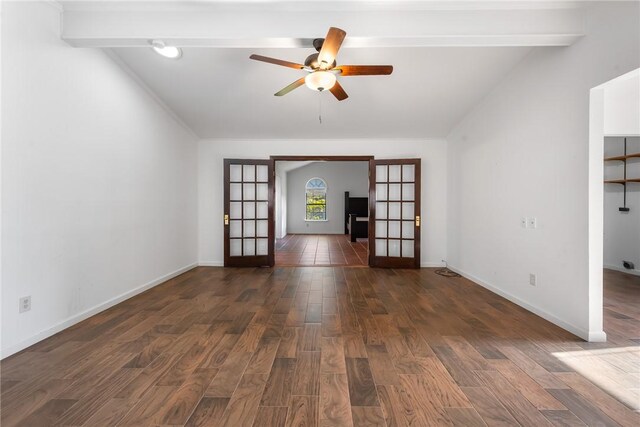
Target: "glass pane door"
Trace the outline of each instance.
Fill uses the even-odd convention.
[[[371,265],[377,267],[410,268],[420,268],[420,159],[400,159],[398,160],[372,160],[371,170],[370,193],[371,204],[370,209],[370,243]]]
[[[225,209],[224,223],[225,231],[225,266],[274,266],[274,257],[273,202],[274,198],[273,164],[271,160],[239,160],[224,159]]]

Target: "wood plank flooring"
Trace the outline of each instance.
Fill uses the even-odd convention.
[[[464,278],[444,278],[431,270],[385,270],[344,267],[314,267],[262,269],[232,269],[199,267],[99,314],[2,361],[1,426],[13,426],[387,426],[640,426],[638,406],[640,319],[640,284],[638,279],[607,271],[605,314],[609,343],[589,344]]]
[[[350,242],[350,235],[288,235],[281,239],[277,239],[275,256],[276,266],[368,266],[368,238],[360,239],[356,242]]]

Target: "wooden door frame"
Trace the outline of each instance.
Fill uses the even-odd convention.
[[[376,165],[381,164],[394,165],[415,164],[414,179],[414,215],[421,216],[421,158],[404,158],[400,159],[374,159],[370,160],[369,214],[369,237],[370,241],[369,254],[369,267],[380,267],[376,261],[374,252],[376,248],[371,246],[371,241],[375,242],[376,197]],[[409,258],[398,258],[386,261],[385,267],[394,268],[414,268],[419,269],[421,265],[421,252],[420,254],[422,221],[415,227],[414,236],[414,253],[413,264],[402,262]],[[402,224],[402,215],[400,220]],[[388,256],[384,258],[392,258]]]
[[[369,179],[369,214],[368,251],[368,267],[376,267],[374,251],[375,242],[376,178],[376,162],[384,164],[415,164],[416,179],[414,179],[415,190],[415,212],[421,216],[421,158],[377,159],[371,155],[342,155],[338,156],[324,155],[273,155],[269,158],[273,172],[273,185],[270,189],[270,197],[273,202],[269,207],[271,219],[269,225],[270,233],[272,229],[275,243],[275,224],[276,219],[275,204],[275,177],[277,161],[368,161]],[[412,265],[396,261],[387,266],[393,268],[421,268],[421,233],[422,223],[415,232],[414,247],[414,256]],[[275,259],[275,244],[271,253]],[[274,260],[271,265],[276,265]]]
[[[369,161],[374,159],[374,156],[368,155],[338,156],[316,155],[277,155],[273,156],[270,156],[270,160],[275,161],[273,162],[280,161],[365,161],[369,162]]]
[[[279,161],[364,161],[368,163],[369,183],[369,188],[371,188],[372,171],[371,166],[374,159],[374,155],[343,155],[339,156],[325,155],[272,155],[269,159],[273,162],[274,184],[274,201],[273,224],[274,234],[275,232],[275,223],[276,219],[275,206],[275,184],[276,162]],[[367,257],[368,266],[371,267],[372,256],[371,245],[371,233],[368,237],[368,259]],[[371,201],[371,194],[369,190],[369,198]],[[371,224],[369,224],[369,233],[371,229]],[[274,257],[275,255],[275,246],[274,248]]]
[[[224,207],[225,215],[227,215],[230,204],[230,165],[235,164],[267,165],[272,174],[267,181],[268,189],[268,252],[266,256],[264,266],[274,267],[275,263],[275,213],[274,209],[275,201],[275,164],[272,160],[266,159],[229,159],[225,158],[223,164]],[[254,266],[255,260],[251,259],[232,259],[230,255],[230,227],[225,223],[223,236],[224,244],[224,266],[244,267],[245,266]]]

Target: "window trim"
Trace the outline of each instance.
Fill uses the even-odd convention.
[[[311,178],[306,181],[304,188],[305,207],[305,211],[304,222],[329,222],[328,216],[327,207],[327,196],[328,188],[327,181],[323,178],[315,176]],[[308,188],[309,182],[316,179],[321,180],[324,184],[324,207],[325,219],[311,219],[307,218],[307,208],[309,205],[307,202],[307,191],[312,190]]]

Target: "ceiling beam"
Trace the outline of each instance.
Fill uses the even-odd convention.
[[[74,47],[137,47],[148,46],[151,39],[161,39],[169,44],[184,47],[259,48],[285,48],[310,47],[313,38],[324,36],[329,26],[344,28],[348,33],[344,48],[377,47],[482,46],[569,46],[584,34],[584,15],[581,7],[548,8],[534,7],[526,8],[521,4],[513,8],[479,8],[477,4],[472,8],[430,9],[413,7],[389,9],[369,7],[326,10],[319,1],[316,11],[309,5],[305,8],[283,8],[265,9],[264,3],[256,2],[234,8],[209,4],[204,7],[192,4],[188,7],[175,7],[172,11],[166,8],[142,10],[122,7],[116,9],[75,7],[64,10],[62,39]]]

